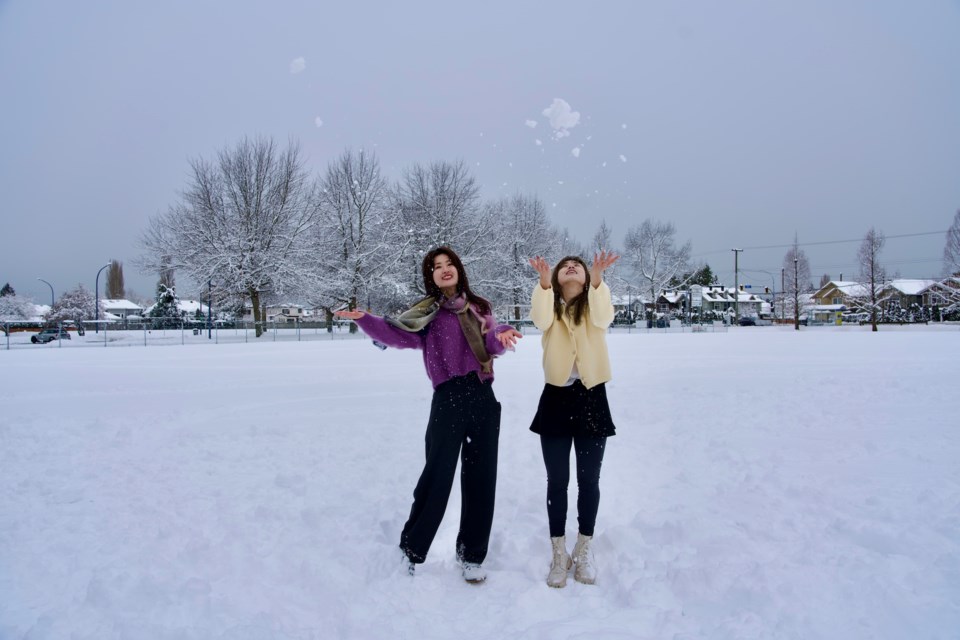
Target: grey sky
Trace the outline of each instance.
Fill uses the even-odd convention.
[[[166,209],[186,182],[189,157],[209,156],[247,134],[297,138],[317,172],[346,147],[376,149],[387,176],[395,180],[409,162],[464,159],[490,196],[523,191],[540,194],[554,220],[586,242],[604,217],[620,242],[627,227],[649,217],[672,221],[700,258],[732,285],[732,248],[786,245],[797,231],[801,243],[861,238],[871,225],[892,235],[946,230],[960,204],[960,1],[909,2],[813,0],[783,2],[692,0],[665,2],[573,3],[459,2],[360,3],[276,2],[40,2],[0,1],[0,208],[0,280],[41,302],[50,300],[44,277],[61,293],[81,282],[92,289],[97,269],[113,257],[124,261],[127,286],[150,296],[157,276],[136,273],[137,240],[149,215]],[[883,256],[889,270],[910,278],[939,274],[943,235],[890,239]],[[814,276],[853,277],[857,242],[806,247]],[[778,272],[786,249],[749,249],[739,256],[741,268]],[[559,97],[581,116],[565,137],[558,137],[542,112]],[[771,276],[757,272],[743,277],[763,286]]]

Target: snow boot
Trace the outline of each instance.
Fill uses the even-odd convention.
[[[574,576],[575,580],[581,583],[591,585],[595,583],[596,577],[596,566],[590,546],[592,540],[592,536],[586,536],[582,534],[578,534],[578,538],[574,548],[573,557],[574,569]]]
[[[571,556],[567,552],[565,546],[565,536],[551,537],[552,553],[552,559],[549,573],[547,579],[548,586],[555,588],[563,588],[566,584],[568,572],[572,564]]]
[[[483,583],[486,578],[486,572],[480,563],[462,562],[462,576],[466,582],[477,585]]]

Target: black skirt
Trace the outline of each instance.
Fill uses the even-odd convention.
[[[542,393],[530,430],[541,435],[550,436],[609,437],[615,435],[615,428],[610,411],[604,384],[600,384],[589,390],[578,380],[569,386],[557,386],[546,384]]]

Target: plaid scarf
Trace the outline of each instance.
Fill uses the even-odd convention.
[[[391,325],[409,332],[417,332],[426,327],[435,317],[441,306],[457,315],[461,329],[473,353],[480,365],[483,373],[492,373],[492,361],[486,349],[483,336],[490,329],[485,326],[485,320],[467,300],[463,293],[456,297],[440,301],[431,295],[415,303],[410,309],[395,317],[385,315],[384,319]]]

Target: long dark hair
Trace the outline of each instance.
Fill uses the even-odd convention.
[[[434,259],[440,255],[446,255],[456,269],[458,274],[457,293],[464,293],[467,299],[479,313],[484,315],[492,312],[490,303],[485,299],[475,294],[470,288],[468,279],[462,262],[458,255],[450,248],[446,246],[440,246],[428,252],[424,257],[422,264],[422,271],[424,287],[427,294],[433,296],[442,301],[444,297],[442,292],[433,280]]]
[[[557,318],[561,319],[565,307],[567,312],[573,319],[575,325],[579,325],[587,309],[588,303],[588,292],[591,284],[589,267],[580,256],[570,255],[561,259],[554,268],[551,275],[551,283],[554,295],[554,310]],[[559,283],[558,275],[561,268],[567,261],[574,261],[583,266],[585,273],[585,285],[583,291],[568,303],[564,304],[561,285]]]

